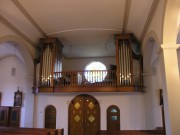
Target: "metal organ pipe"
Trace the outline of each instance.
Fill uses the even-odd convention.
[[[130,71],[131,67],[130,58],[130,53],[129,42],[125,40],[121,40],[120,42],[119,40],[119,45],[118,49],[120,50],[118,50],[119,56],[119,69],[120,67],[119,72],[119,84],[122,85],[131,85],[131,69]]]
[[[131,65],[130,60],[130,49],[128,45],[128,59],[127,57],[128,61],[128,69],[129,81],[129,85],[131,85],[131,69],[130,71],[131,67],[130,69]]]
[[[120,46],[121,52],[121,62],[120,60],[121,66],[121,85],[125,85],[123,83],[124,76],[124,72],[123,59],[123,42],[121,40],[121,48]]]
[[[125,44],[126,42],[125,47],[125,60],[126,70],[126,74],[125,81],[126,85],[129,85],[129,81],[128,78],[129,80],[128,73],[128,58],[127,60],[128,56],[127,57],[128,54],[127,49],[128,45],[126,41]]]
[[[48,67],[49,60],[48,55],[49,57],[49,47],[47,47],[46,52],[46,68],[45,66],[46,70],[46,86],[48,86],[48,71],[49,65]]]
[[[123,58],[122,64],[123,62],[123,85],[125,85],[125,81],[126,73],[125,75],[126,70],[125,63],[125,46],[124,48],[125,45],[123,40],[122,50]]]
[[[126,75],[127,73],[126,77],[127,85],[129,85],[129,66],[128,53],[128,42],[126,42],[126,60],[127,70],[126,70],[127,72]]]
[[[49,66],[50,64],[49,73],[49,77],[50,81],[49,79],[50,83],[49,81],[49,86],[51,86],[52,74],[52,51],[50,47],[49,52],[50,52],[49,57],[50,61]]]
[[[47,64],[47,48],[45,48],[44,55],[44,66],[43,64],[44,72],[44,84],[46,87],[47,81],[47,72],[46,68]]]
[[[119,82],[118,82],[121,86],[121,70],[120,66],[118,67],[120,68],[119,71],[119,75],[116,77],[119,77]],[[119,60],[118,58],[119,62],[119,65],[120,65],[120,57],[121,59],[120,54],[120,45],[118,45],[118,52]]]
[[[123,76],[123,61],[122,48],[122,41],[118,41],[120,42],[119,47],[119,66],[120,70],[119,68],[120,72],[120,85],[124,85],[122,84]]]
[[[42,61],[42,74],[41,78],[42,76],[41,85],[44,85],[45,77],[45,68],[44,70],[45,62],[45,54],[43,52],[43,54],[42,58],[43,56]],[[45,51],[44,49],[43,51]]]

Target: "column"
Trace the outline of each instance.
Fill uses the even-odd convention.
[[[27,82],[26,87],[26,91],[23,96],[25,103],[24,102],[25,112],[24,127],[33,127],[34,113],[34,94],[32,92],[33,81],[33,77],[32,75],[28,75],[26,78],[26,84]]]
[[[162,50],[162,51],[160,55],[161,68],[162,76],[163,94],[164,100],[165,121],[166,135],[179,135],[180,133],[180,127],[179,129],[180,121],[180,89],[179,68],[178,63],[177,50],[179,47],[180,46],[176,44],[172,45],[168,44],[163,44],[162,46],[161,44]]]

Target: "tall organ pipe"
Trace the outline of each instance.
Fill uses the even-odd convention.
[[[120,72],[118,76],[120,76],[120,77],[119,81],[121,82],[119,82],[121,86],[122,73],[122,69],[120,64],[121,62],[121,41],[120,44],[118,48],[119,58],[119,66],[120,70],[119,68]]]

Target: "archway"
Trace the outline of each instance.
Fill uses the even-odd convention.
[[[32,94],[33,78],[33,60],[30,51],[26,48],[26,44],[20,40],[20,39],[15,36],[8,35],[1,38],[0,39],[0,51],[2,52],[0,56],[0,60],[1,72],[1,78],[4,79],[0,81],[1,82],[1,86],[0,90],[2,93],[2,104],[0,105],[13,106],[14,102],[14,92],[17,91],[17,87],[19,86],[20,87],[19,91],[23,92],[23,97],[21,111],[21,122],[20,126],[23,127],[33,127],[33,119],[34,99],[34,95]],[[15,61],[16,70],[16,74],[15,76],[11,76],[11,70],[12,65]]]
[[[163,74],[162,73],[164,79],[163,82],[163,88],[164,92],[163,93],[164,101],[166,128],[166,133],[169,134],[180,134],[179,128],[178,125],[180,124],[180,120],[179,116],[180,110],[177,104],[176,103],[180,102],[180,93],[179,88],[180,90],[179,73],[179,67],[178,63],[177,50],[180,47],[177,43],[177,37],[179,21],[180,5],[180,1],[178,0],[167,0],[166,2],[166,6],[164,14],[164,23],[162,31],[163,33],[163,39],[162,44],[163,52],[162,56],[163,60],[162,61],[164,65],[164,68],[162,68]]]
[[[162,81],[160,67],[160,63],[159,56],[158,52],[160,51],[160,45],[158,44],[158,40],[153,32],[152,31],[146,39],[145,44],[143,48],[143,65],[144,65],[143,69],[144,71],[143,72],[144,84],[146,87],[144,95],[145,105],[145,125],[146,129],[154,129],[158,127],[163,127],[162,116],[161,107],[159,104],[159,96],[157,96],[159,92],[159,89],[162,89]]]

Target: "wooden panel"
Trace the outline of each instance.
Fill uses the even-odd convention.
[[[23,128],[7,127],[0,127],[0,134],[5,135],[64,135],[64,129],[50,129],[44,128],[46,129],[40,128]]]
[[[101,130],[95,135],[165,135],[165,131],[161,130],[128,130],[114,131]]]
[[[19,127],[20,121],[20,107],[10,107],[9,120],[8,126],[13,127]]]
[[[85,101],[85,135],[95,135],[100,129],[100,107],[98,102],[94,97],[86,95],[84,101],[85,99],[84,103]]]
[[[49,128],[54,129],[56,128],[56,108],[54,106],[50,105],[46,107],[45,114],[45,128]]]
[[[120,130],[120,111],[118,107],[114,105],[112,105],[108,107],[107,112],[107,130],[111,131],[116,130]]]
[[[52,93],[53,91],[53,87],[41,87],[38,89],[38,92],[42,93],[40,92],[47,93]]]
[[[8,126],[8,121],[9,111],[9,107],[2,107],[1,105],[0,110],[0,126]]]
[[[69,130],[69,135],[96,135],[96,134],[100,129],[100,109],[98,101],[96,99],[89,95],[80,95],[76,97],[71,101],[71,102],[69,106],[69,126],[68,124]]]
[[[80,96],[77,97],[71,101],[70,105],[69,106],[69,126],[68,124],[69,130],[69,135],[84,135],[84,97]]]

